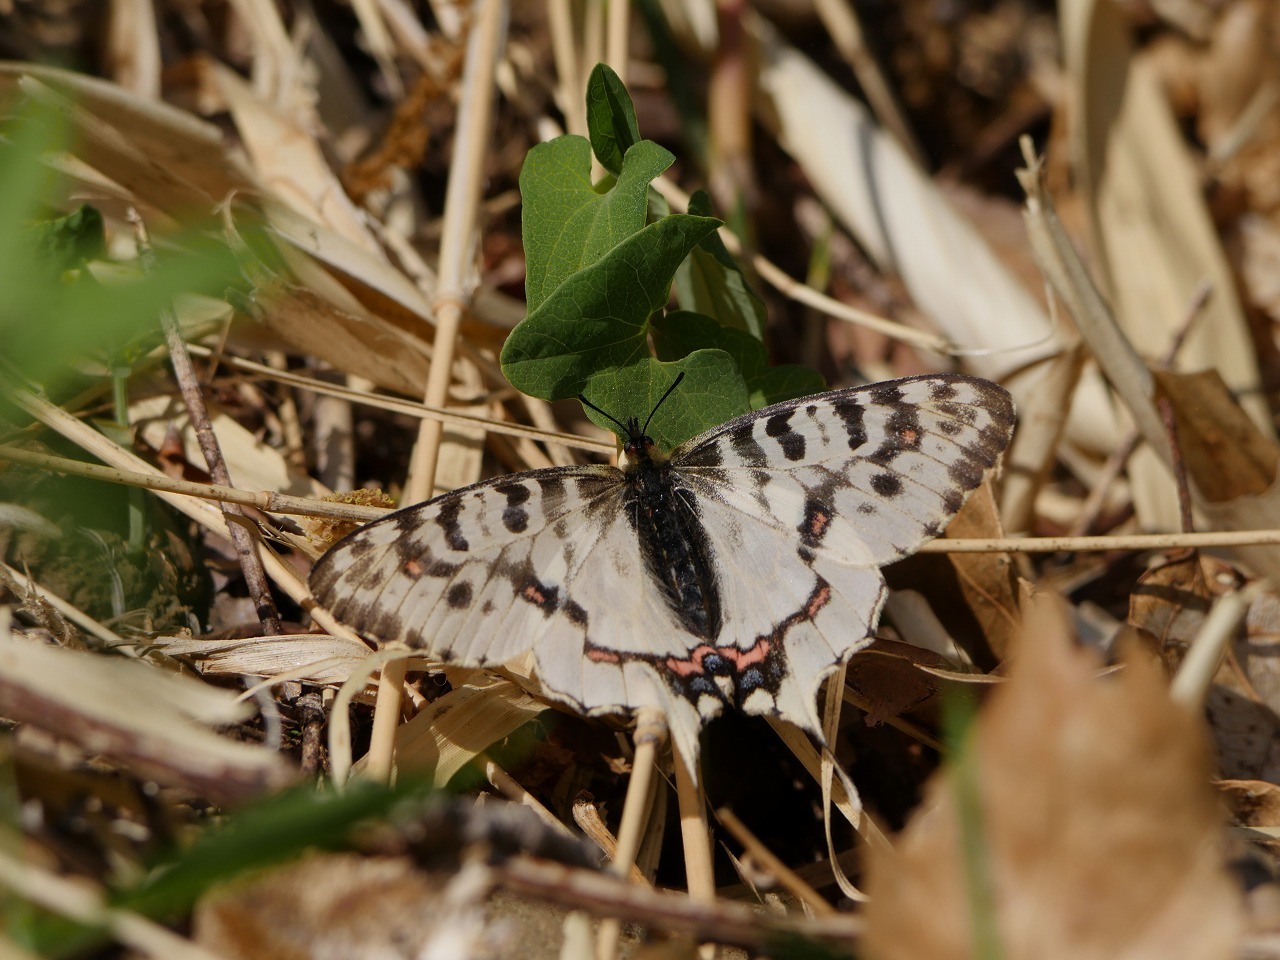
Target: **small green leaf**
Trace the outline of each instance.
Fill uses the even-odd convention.
[[[663,361],[674,361],[698,349],[713,348],[725,351],[733,358],[748,388],[751,409],[759,409],[768,405],[819,391],[826,385],[823,378],[815,371],[799,365],[769,367],[766,349],[760,341],[744,331],[721,326],[709,317],[686,311],[675,311],[652,322],[652,333],[657,355]]]
[[[116,894],[114,904],[154,917],[163,917],[186,911],[198,896],[212,885],[251,870],[292,859],[309,848],[340,849],[347,845],[354,826],[366,820],[386,818],[393,808],[411,798],[420,800],[429,789],[422,780],[411,780],[391,788],[371,783],[352,782],[342,794],[332,789],[317,792],[313,786],[299,787],[268,798],[231,816],[224,825],[203,832],[193,845],[135,887]]]
[[[523,392],[549,401],[578,395],[592,374],[637,363],[649,354],[647,339],[649,318],[666,304],[672,278],[679,264],[702,239],[717,228],[718,220],[675,214],[649,226],[623,241],[598,261],[566,278],[508,337],[501,354],[502,371],[512,385]]]
[[[682,308],[710,316],[723,326],[742,330],[762,340],[767,317],[764,304],[751,288],[735,260],[724,245],[718,234],[713,234],[703,241],[677,273],[675,284],[678,299]],[[698,190],[692,195],[689,202],[690,215],[711,216],[711,203],[705,191]]]
[[[135,885],[113,891],[110,905],[164,921],[187,913],[198,898],[214,886],[268,866],[290,861],[310,849],[343,849],[350,846],[352,833],[362,823],[389,818],[400,806],[420,804],[431,789],[419,778],[407,777],[390,788],[366,782],[353,781],[342,794],[330,789],[317,791],[313,785],[298,787],[264,799],[229,816],[223,824],[204,830],[187,849],[175,850],[171,858]],[[80,955],[110,939],[108,930],[85,927],[61,915],[39,913],[22,933],[24,941],[40,956]]]
[[[657,411],[648,429],[648,434],[662,450],[669,452],[682,442],[749,410],[747,388],[735,361],[720,349],[697,350],[675,362],[665,363],[648,356],[631,365],[592,376],[583,393],[590,402],[624,422],[634,415],[643,426],[659,400],[682,371],[686,377]],[[625,439],[621,427],[587,407],[587,416],[598,425]]]
[[[652,332],[657,356],[664,361],[673,361],[698,349],[713,348],[724,350],[732,356],[745,378],[749,380],[759,375],[767,367],[767,355],[763,343],[741,330],[721,326],[713,319],[703,314],[679,309],[653,321]]]
[[[59,277],[64,271],[79,268],[85,263],[102,257],[106,247],[104,224],[100,211],[88,204],[83,204],[70,214],[59,218],[36,223],[29,227],[29,239],[36,257],[53,277]]]
[[[583,137],[564,136],[532,148],[521,171],[522,229],[526,260],[526,300],[532,313],[566,278],[589,265],[645,226],[649,183],[674,162],[672,154],[651,141],[640,141],[627,153],[616,181],[611,177],[594,186],[591,181],[591,146]]]
[[[822,391],[827,386],[824,377],[814,369],[798,364],[786,364],[765,369],[761,374],[751,379],[749,385],[752,409],[758,409],[788,400],[806,396]]]
[[[604,168],[615,174],[621,173],[624,156],[631,147],[641,141],[633,103],[622,81],[612,69],[603,63],[598,63],[591,72],[586,89],[587,122],[590,142],[596,157]]]

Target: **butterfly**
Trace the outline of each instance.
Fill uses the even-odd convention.
[[[1012,435],[1015,408],[1007,391],[982,379],[946,374],[912,377],[823,393],[766,407],[713,428],[663,454],[633,417],[618,465],[564,466],[519,473],[470,485],[372,522],[334,545],[316,564],[309,580],[314,596],[336,616],[380,643],[402,642],[444,662],[471,667],[498,666],[530,652],[542,694],[587,715],[626,713],[650,706],[664,711],[676,748],[695,770],[701,726],[727,706],[792,722],[822,741],[815,701],[823,679],[870,641],[888,590],[880,569],[938,535],[1000,458]]]

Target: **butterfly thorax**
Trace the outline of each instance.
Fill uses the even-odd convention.
[[[628,423],[630,438],[625,445],[621,465],[626,477],[624,509],[638,539],[642,556],[649,572],[660,587],[664,600],[686,630],[696,636],[712,640],[719,636],[721,621],[719,596],[707,538],[691,497],[682,495],[676,484],[676,473],[648,436],[643,435],[634,420]]]

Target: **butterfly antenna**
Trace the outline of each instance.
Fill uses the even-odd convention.
[[[628,426],[606,411],[597,406],[588,400],[583,394],[578,394],[578,400],[585,406],[605,417],[622,428],[625,432],[629,432]]]
[[[685,373],[681,371],[653,408],[640,434],[647,434],[648,427],[657,411],[685,377]],[[619,426],[626,432],[630,433],[631,427],[591,402],[581,392],[577,397],[584,406],[598,413]]]
[[[678,375],[659,400],[654,406],[648,418],[645,423],[642,433],[647,434],[649,425],[657,411],[665,401],[679,385],[686,374],[682,371]]]

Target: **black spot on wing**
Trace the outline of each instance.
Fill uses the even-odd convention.
[[[956,488],[950,488],[943,496],[943,508],[946,512],[946,516],[954,516],[962,508],[964,501],[964,491]]]
[[[803,435],[792,428],[789,422],[794,413],[794,409],[788,409],[768,417],[765,423],[765,431],[768,436],[776,440],[784,455],[788,460],[795,461],[803,460],[805,453],[805,439]]]
[[[974,489],[981,483],[985,470],[981,462],[965,457],[951,464],[948,469],[949,476],[956,485],[964,491],[969,491]]]
[[[351,559],[358,559],[373,549],[373,543],[367,538],[356,537],[346,542],[343,546],[343,548]]]
[[[562,477],[548,471],[541,471],[533,474],[533,478],[538,484],[541,490],[544,502],[553,502],[563,499],[565,492],[565,484]]]
[[[833,518],[832,510],[828,504],[817,498],[811,498],[806,499],[804,506],[804,516],[798,530],[802,541],[806,547],[814,547],[821,543],[829,528]]]
[[[471,604],[473,597],[473,590],[471,584],[467,582],[462,582],[451,586],[445,595],[446,602],[452,609],[464,609]]]
[[[848,446],[851,451],[856,451],[866,443],[867,437],[865,426],[865,408],[855,400],[847,398],[833,402],[832,410],[842,423],[846,434]]]
[[[946,380],[940,380],[931,385],[931,399],[935,401],[944,401],[952,399],[958,394],[954,384]]]
[[[904,450],[914,450],[920,447],[923,436],[917,409],[912,406],[903,404],[896,407],[885,421],[886,435],[880,446],[869,458],[873,463],[887,468]]]
[[[701,468],[715,468],[723,465],[723,451],[720,441],[716,439],[702,444],[691,451],[686,456],[681,458],[680,465],[695,466]]]
[[[518,481],[498,483],[493,489],[505,496],[507,502],[502,515],[502,521],[506,529],[513,533],[523,533],[528,527],[528,512],[524,505],[528,502],[532,494],[531,490],[528,484]]]
[[[425,570],[427,576],[443,579],[452,577],[461,568],[461,564],[456,564],[440,559],[434,559],[426,563]]]
[[[403,623],[397,611],[379,611],[370,607],[369,612],[374,615],[365,628],[373,636],[385,643],[405,637]]]
[[[947,401],[936,404],[936,410],[945,417],[962,424],[972,426],[976,421],[979,412],[974,406]]]
[[[437,508],[435,521],[442,531],[446,541],[451,549],[462,552],[469,551],[470,546],[462,532],[458,519],[462,509],[462,500],[456,497],[444,501]]]
[[[894,499],[902,493],[902,481],[896,474],[886,472],[874,475],[871,479],[870,484],[874,492],[881,497],[887,499]]]
[[[754,436],[752,421],[732,431],[728,436],[729,443],[736,456],[745,464],[755,467],[767,466],[769,458]]]
[[[903,402],[903,393],[896,383],[890,381],[885,383],[876,385],[868,391],[874,404],[885,406],[897,406]]]

